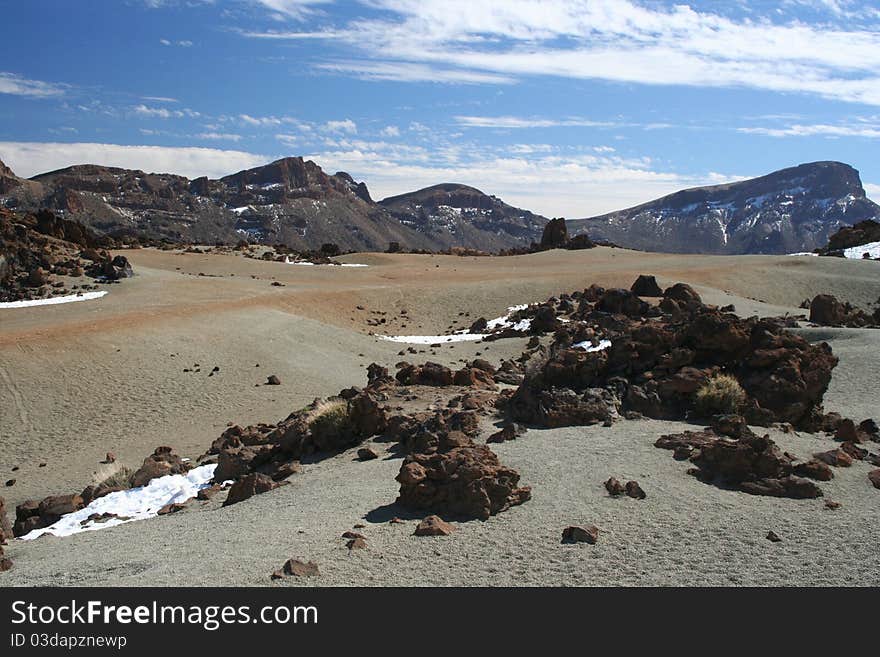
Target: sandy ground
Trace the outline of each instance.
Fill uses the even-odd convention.
[[[111,289],[104,299],[60,306],[0,311],[0,480],[18,480],[0,492],[11,506],[25,499],[84,488],[107,450],[134,467],[157,445],[166,444],[191,457],[200,454],[228,422],[276,421],[313,399],[365,381],[364,367],[373,361],[393,366],[403,345],[380,341],[370,331],[431,334],[469,325],[477,316],[501,316],[507,307],[596,283],[628,287],[638,273],[654,273],[662,284],[689,281],[712,303],[734,303],[741,315],[797,313],[800,300],[825,291],[867,308],[880,296],[880,263],[823,258],[678,256],[599,248],[580,252],[553,252],[513,258],[489,258],[364,254],[343,258],[370,268],[298,267],[231,256],[180,254],[147,250],[126,252],[138,276]],[[323,575],[306,583],[330,585],[409,584],[879,584],[880,570],[876,557],[880,494],[866,480],[867,465],[857,463],[823,486],[828,497],[844,504],[838,511],[824,511],[822,501],[798,501],[753,497],[707,486],[684,474],[686,466],[652,445],[659,435],[684,425],[641,420],[610,427],[536,431],[496,448],[503,461],[518,469],[535,494],[532,501],[486,522],[460,523],[456,535],[438,540],[412,537],[414,522],[390,526],[388,517],[406,514],[393,506],[399,458],[360,463],[348,452],[305,467],[289,486],[226,509],[212,507],[62,539],[50,537],[7,547],[16,568],[0,577],[0,585],[75,584],[268,585],[268,574],[293,555],[318,561]],[[809,338],[829,340],[840,359],[825,406],[858,419],[879,415],[875,384],[880,358],[880,331],[804,329]],[[484,344],[462,343],[404,357],[450,363],[479,354],[494,361],[521,352],[523,340]],[[650,497],[643,502],[608,499],[601,482],[611,476],[638,478]],[[559,545],[563,526],[591,522],[604,531],[598,546]],[[786,448],[801,456],[823,448],[824,438],[773,435]],[[367,524],[368,549],[349,553],[339,535],[358,521]],[[386,326],[368,326],[374,311],[385,312]],[[270,373],[281,377],[282,386],[259,386]],[[784,539],[775,545],[763,537],[771,529]]]

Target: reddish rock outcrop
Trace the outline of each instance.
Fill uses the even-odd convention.
[[[258,473],[254,473],[243,477],[234,483],[230,489],[226,500],[224,501],[223,506],[229,506],[245,500],[255,495],[264,493],[277,488],[280,484],[274,481],[266,475]]]
[[[436,452],[430,453],[413,453],[406,458],[396,478],[401,485],[398,503],[409,509],[427,509],[472,518],[485,519],[530,499],[530,488],[518,486],[520,477],[516,471],[501,464],[497,456],[486,445],[477,445],[463,435],[458,439],[442,438]]]
[[[144,486],[157,477],[175,474],[186,474],[193,466],[187,461],[183,461],[178,455],[174,454],[171,447],[162,446],[155,449],[153,454],[145,459],[142,466],[132,475],[130,482],[132,487]]]

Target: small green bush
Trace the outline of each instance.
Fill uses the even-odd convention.
[[[747,396],[740,384],[733,376],[722,374],[714,377],[705,383],[696,393],[694,401],[695,409],[700,416],[706,417],[718,414],[732,414],[740,412],[746,404]]]

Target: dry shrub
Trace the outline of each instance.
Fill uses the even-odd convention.
[[[341,438],[350,435],[353,430],[348,411],[348,405],[346,401],[321,401],[311,411],[311,416],[309,427],[312,434],[317,440],[319,444],[327,439],[332,441],[337,437]]]
[[[747,399],[747,395],[739,383],[733,376],[720,374],[707,381],[696,393],[694,402],[697,413],[701,416],[706,417],[718,414],[732,414],[739,413],[745,405]]]
[[[92,482],[93,485],[100,488],[119,488],[126,489],[131,488],[131,478],[134,473],[133,470],[119,463],[112,463],[103,466],[93,473]]]

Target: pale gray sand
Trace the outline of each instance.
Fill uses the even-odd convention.
[[[450,364],[480,353],[494,362],[522,351],[523,339],[485,344],[462,343],[398,357],[401,345],[376,340],[355,311],[356,304],[397,313],[406,307],[416,318],[406,332],[441,333],[461,311],[493,318],[509,306],[598,283],[627,286],[638,272],[656,272],[661,284],[691,281],[710,303],[734,303],[740,315],[796,313],[799,299],[826,290],[863,305],[876,298],[880,271],[873,263],[773,258],[687,258],[598,249],[591,252],[561,252],[511,259],[471,259],[368,255],[370,268],[335,271],[210,256],[133,253],[139,277],[112,288],[105,305],[73,304],[50,316],[30,310],[0,318],[0,448],[0,473],[20,481],[0,492],[11,506],[25,498],[80,490],[108,448],[133,465],[159,444],[169,444],[190,457],[201,453],[227,424],[279,420],[317,396],[363,383],[366,363],[435,360]],[[534,500],[485,522],[462,523],[456,536],[442,539],[412,538],[413,521],[403,525],[367,522],[368,551],[348,553],[339,535],[370,512],[394,502],[399,459],[357,463],[350,452],[307,467],[289,486],[228,509],[192,511],[75,537],[9,545],[16,568],[0,577],[0,585],[73,584],[268,584],[268,574],[292,555],[319,561],[323,574],[313,584],[417,584],[878,583],[876,551],[880,494],[866,479],[867,466],[858,463],[823,487],[843,508],[825,512],[821,502],[758,498],[709,487],[684,474],[685,466],[651,445],[661,433],[685,426],[673,423],[623,422],[612,427],[535,431],[496,450],[534,488]],[[830,339],[842,362],[835,371],[825,407],[859,419],[878,415],[875,390],[880,331],[805,329],[811,339]],[[600,483],[611,476],[639,478],[650,497],[644,502],[608,499]],[[603,528],[598,546],[560,546],[559,536],[564,525],[590,522]],[[773,435],[801,457],[831,445],[827,440]],[[177,266],[210,273],[236,272],[235,278],[196,277],[173,272]],[[270,373],[281,376],[281,387],[254,387]],[[785,540],[775,545],[763,538],[771,528]],[[267,277],[282,277],[287,287],[271,288]],[[198,361],[201,374],[182,373]],[[206,377],[215,364],[221,373]]]
[[[482,522],[455,523],[459,531],[447,538],[412,537],[415,521],[388,525],[388,518],[403,512],[387,505],[395,499],[399,459],[357,463],[350,452],[308,467],[291,485],[226,509],[185,513],[61,539],[47,537],[25,546],[15,542],[9,550],[16,567],[4,576],[4,585],[257,585],[270,583],[267,576],[290,556],[316,560],[322,573],[315,579],[285,580],[283,584],[364,585],[879,585],[880,575],[876,546],[880,506],[862,463],[837,471],[834,481],[822,485],[827,497],[843,504],[837,511],[824,510],[822,500],[785,500],[750,496],[709,486],[685,474],[688,464],[674,461],[670,452],[651,446],[659,434],[688,427],[679,423],[642,421],[601,427],[535,431],[496,448],[503,461],[518,469],[535,494],[530,502]],[[645,501],[608,498],[602,483],[609,476],[638,479],[649,496]],[[559,544],[563,526],[594,522],[603,532],[596,546]],[[773,434],[783,447],[800,455],[831,447],[830,440]],[[339,535],[362,521],[369,548],[349,553]],[[764,538],[771,529],[784,539],[774,544]]]
[[[515,441],[493,446],[503,462],[519,470],[523,483],[533,486],[533,500],[484,522],[462,522],[451,538],[412,537],[415,520],[399,525],[386,523],[392,515],[408,516],[394,504],[399,457],[360,463],[352,451],[306,466],[290,485],[229,508],[187,512],[63,539],[47,537],[28,544],[15,542],[8,548],[16,567],[4,576],[3,585],[261,585],[289,556],[315,560],[321,568],[320,578],[282,581],[284,585],[880,585],[877,541],[880,536],[880,492],[869,484],[866,463],[835,469],[835,480],[821,484],[825,497],[843,504],[837,511],[824,510],[824,500],[791,500],[752,496],[707,485],[684,473],[690,465],[674,461],[670,452],[652,446],[661,434],[695,427],[678,422],[622,421],[610,428],[588,427],[530,431]],[[868,405],[876,365],[860,357],[864,349],[849,350],[841,349],[841,370],[849,374],[836,380],[827,408],[860,418]],[[783,448],[803,458],[836,445],[833,440],[808,434],[789,435],[774,431],[770,434]],[[645,501],[608,498],[601,482],[611,476],[637,479],[649,496]],[[561,545],[560,534],[565,525],[595,523],[602,531],[598,545]],[[361,521],[369,548],[349,553],[339,535]],[[869,347],[880,346],[880,334],[862,335]],[[777,533],[783,541],[775,544],[764,538],[769,530]]]

